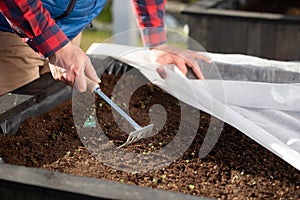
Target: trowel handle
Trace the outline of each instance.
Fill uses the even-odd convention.
[[[103,99],[114,109],[128,122],[137,130],[140,130],[141,128],[141,126],[140,126],[126,113],[117,105],[108,97],[107,97],[105,93],[102,92],[100,88],[96,88],[96,90],[94,92],[97,94]]]
[[[87,90],[88,90],[93,93],[95,90],[95,89],[100,87],[98,83],[85,76],[85,77],[87,84]]]

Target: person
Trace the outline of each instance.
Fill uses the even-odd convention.
[[[38,78],[48,64],[51,72],[54,79],[65,82],[82,92],[86,90],[87,85],[85,77],[86,76],[96,82],[101,83],[88,56],[79,48],[80,34],[93,19],[100,13],[107,0],[8,0],[6,1],[0,1],[0,35],[0,96],[28,83]],[[145,46],[150,48],[151,61],[161,65],[173,63],[185,74],[187,73],[187,66],[192,68],[198,78],[202,79],[204,78],[198,65],[197,59],[201,59],[205,61],[209,62],[209,58],[192,51],[175,48],[168,45],[166,39],[166,32],[164,26],[164,17],[166,0],[132,0],[133,7],[136,14],[136,19],[141,31],[142,40]],[[164,73],[162,68],[157,69],[163,78]]]

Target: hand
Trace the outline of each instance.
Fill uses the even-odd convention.
[[[171,47],[166,44],[164,44],[159,46],[153,47],[150,50],[150,58],[151,62],[162,65],[171,64],[175,64],[185,76],[187,73],[187,67],[193,68],[192,69],[195,74],[198,79],[204,79],[204,77],[200,69],[200,67],[197,61],[198,60],[202,60],[208,63],[212,62],[209,58],[194,51],[190,50],[179,49],[177,48]],[[165,78],[166,74],[162,66],[157,69],[157,70],[161,77]]]
[[[100,80],[88,56],[77,46],[70,42],[59,50],[53,55],[49,57],[50,67],[51,72],[54,79],[57,80],[63,81],[77,89],[78,91],[82,92],[86,91],[87,87],[85,76],[98,83],[100,83]]]

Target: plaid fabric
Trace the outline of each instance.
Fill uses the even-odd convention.
[[[0,9],[3,14],[10,20],[15,31],[24,35],[29,38],[27,43],[33,48],[40,53],[46,57],[50,56],[69,42],[68,38],[65,35],[50,16],[49,12],[43,8],[40,0],[7,0],[3,1],[0,1]]]
[[[66,36],[61,30],[50,16],[49,12],[45,9],[44,9],[40,0],[6,0],[4,1],[0,1],[0,10],[10,21],[16,32],[28,38],[27,43],[34,49],[46,57],[50,56],[69,42],[68,38]],[[149,47],[158,45],[166,42],[166,34],[164,28],[164,9],[166,0],[132,0],[137,17],[138,23],[141,29],[142,37],[144,45]]]
[[[133,0],[133,4],[134,8],[137,18],[138,24],[141,29],[141,32],[144,45],[148,47],[151,47],[166,43],[166,33],[164,28],[164,24],[165,8],[166,0]]]

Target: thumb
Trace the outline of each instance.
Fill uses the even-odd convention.
[[[85,75],[92,80],[98,83],[102,82],[101,81],[96,72],[94,67],[91,62],[89,58],[86,63],[85,70]]]
[[[166,71],[164,70],[164,66],[160,66],[156,68],[156,70],[162,79],[165,79],[166,77]]]
[[[87,87],[87,85],[85,77],[83,70],[83,68],[81,68],[82,70],[83,71],[79,73],[75,78],[74,87],[80,92],[85,92]]]

